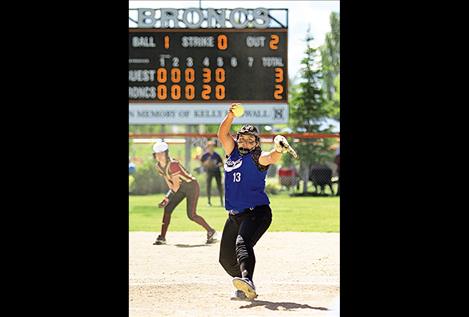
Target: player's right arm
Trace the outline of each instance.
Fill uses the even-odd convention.
[[[221,157],[217,154],[216,157],[216,166],[219,167],[223,166],[223,161]]]
[[[209,156],[208,154],[204,154],[202,157],[201,162],[202,162],[202,166],[206,168],[209,168],[210,166],[210,161]]]
[[[162,201],[159,203],[158,207],[162,208],[166,206],[169,202],[173,194],[176,193],[180,186],[179,181],[179,175],[169,175],[168,177],[164,177],[165,180],[170,190],[168,192],[164,197]]]
[[[159,208],[162,208],[166,206],[169,202],[168,194],[166,194],[163,198],[163,199],[158,205]],[[172,185],[168,180],[167,178],[163,176],[170,190],[168,193],[171,193],[169,192],[173,191]]]
[[[234,115],[232,111],[233,105],[233,103],[230,107],[228,112],[224,119],[221,123],[219,127],[218,134],[218,139],[219,139],[226,154],[229,155],[231,154],[235,146],[235,143],[230,133],[230,129],[235,116]]]

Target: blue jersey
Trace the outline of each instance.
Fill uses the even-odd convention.
[[[253,208],[256,206],[270,204],[270,202],[265,192],[265,181],[267,173],[267,167],[259,168],[257,163],[260,153],[260,148],[245,155],[241,155],[236,143],[234,149],[224,164],[225,176],[225,209],[229,211],[234,210],[242,212],[244,209]]]

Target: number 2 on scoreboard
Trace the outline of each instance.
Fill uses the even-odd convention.
[[[282,85],[280,84],[276,84],[275,87],[274,94],[274,98],[277,100],[281,100],[282,98],[282,94],[284,90]]]

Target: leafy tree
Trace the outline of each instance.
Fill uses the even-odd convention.
[[[340,15],[333,11],[330,16],[330,21],[331,31],[326,34],[324,44],[320,47],[323,76],[323,86],[325,94],[325,100],[334,110],[332,114],[334,119],[340,120]]]
[[[308,29],[306,38],[307,48],[305,52],[305,56],[301,62],[300,76],[299,83],[291,87],[290,96],[290,126],[296,132],[331,133],[332,127],[321,129],[322,124],[327,118],[331,118],[335,113],[334,105],[330,103],[324,98],[323,83],[323,71],[321,66],[319,50],[311,46],[313,38]],[[320,139],[303,139],[299,142],[293,145],[297,151],[300,157],[300,170],[303,181],[303,192],[307,192],[307,187],[310,171],[313,164],[323,164],[326,160],[330,160],[333,154],[329,148],[335,141],[327,138]],[[293,163],[290,157],[285,154],[283,163],[287,166]]]

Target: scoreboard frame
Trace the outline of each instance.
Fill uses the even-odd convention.
[[[273,69],[274,76],[272,78],[273,89],[274,93],[281,89],[276,85],[281,85],[283,90],[281,99],[274,99],[280,95],[278,93],[270,99],[266,98],[260,99],[221,98],[215,97],[211,97],[203,100],[200,87],[205,84],[200,82],[195,83],[196,88],[192,88],[191,96],[196,95],[191,99],[184,98],[184,89],[180,86],[178,89],[177,84],[172,82],[171,88],[166,87],[166,98],[160,99],[160,86],[166,82],[161,83],[153,72],[154,78],[153,83],[137,84],[143,87],[148,87],[148,85],[158,86],[158,97],[147,99],[129,98],[129,104],[153,104],[157,103],[170,104],[178,104],[221,103],[231,103],[238,102],[246,104],[254,103],[259,104],[265,103],[272,104],[284,104],[288,103],[288,28],[264,28],[266,29],[250,28],[239,29],[231,28],[200,28],[196,29],[178,28],[129,28],[129,41],[133,33],[149,34],[156,33],[162,33],[166,36],[170,36],[177,33],[186,33],[189,35],[196,33],[219,34],[229,33],[230,36],[237,33],[249,33],[255,36],[267,36],[278,32],[284,36],[282,43],[280,43],[282,50],[281,60],[284,63],[282,67],[265,67],[258,65],[254,67],[261,67],[260,71],[262,70],[266,72]],[[213,87],[219,88],[223,88],[223,94],[227,90],[231,91],[230,82],[223,77],[223,82],[217,82],[220,84]],[[229,55],[230,48],[229,44],[227,49],[220,51],[215,47],[211,53],[211,58],[220,52]],[[133,59],[130,55],[130,50],[158,50],[162,48],[139,47],[135,48],[129,47],[129,59]],[[277,82],[276,72],[275,68],[281,68],[282,76],[282,80]],[[196,52],[199,48],[184,48],[184,50]],[[267,48],[254,48],[260,52],[270,49],[267,44]],[[173,92],[177,92],[173,96],[182,96],[177,99],[170,98]],[[129,72],[139,68],[131,68],[131,64],[129,64]],[[170,73],[166,71],[166,78],[170,78]],[[238,60],[243,60],[244,56],[238,56]],[[196,80],[202,80],[199,73]],[[250,85],[247,82],[241,84]],[[165,54],[162,50],[160,54]],[[159,68],[167,68],[167,66]],[[129,93],[130,95],[130,85],[129,87]],[[187,89],[185,92],[187,97]],[[210,81],[208,83],[214,83]]]

